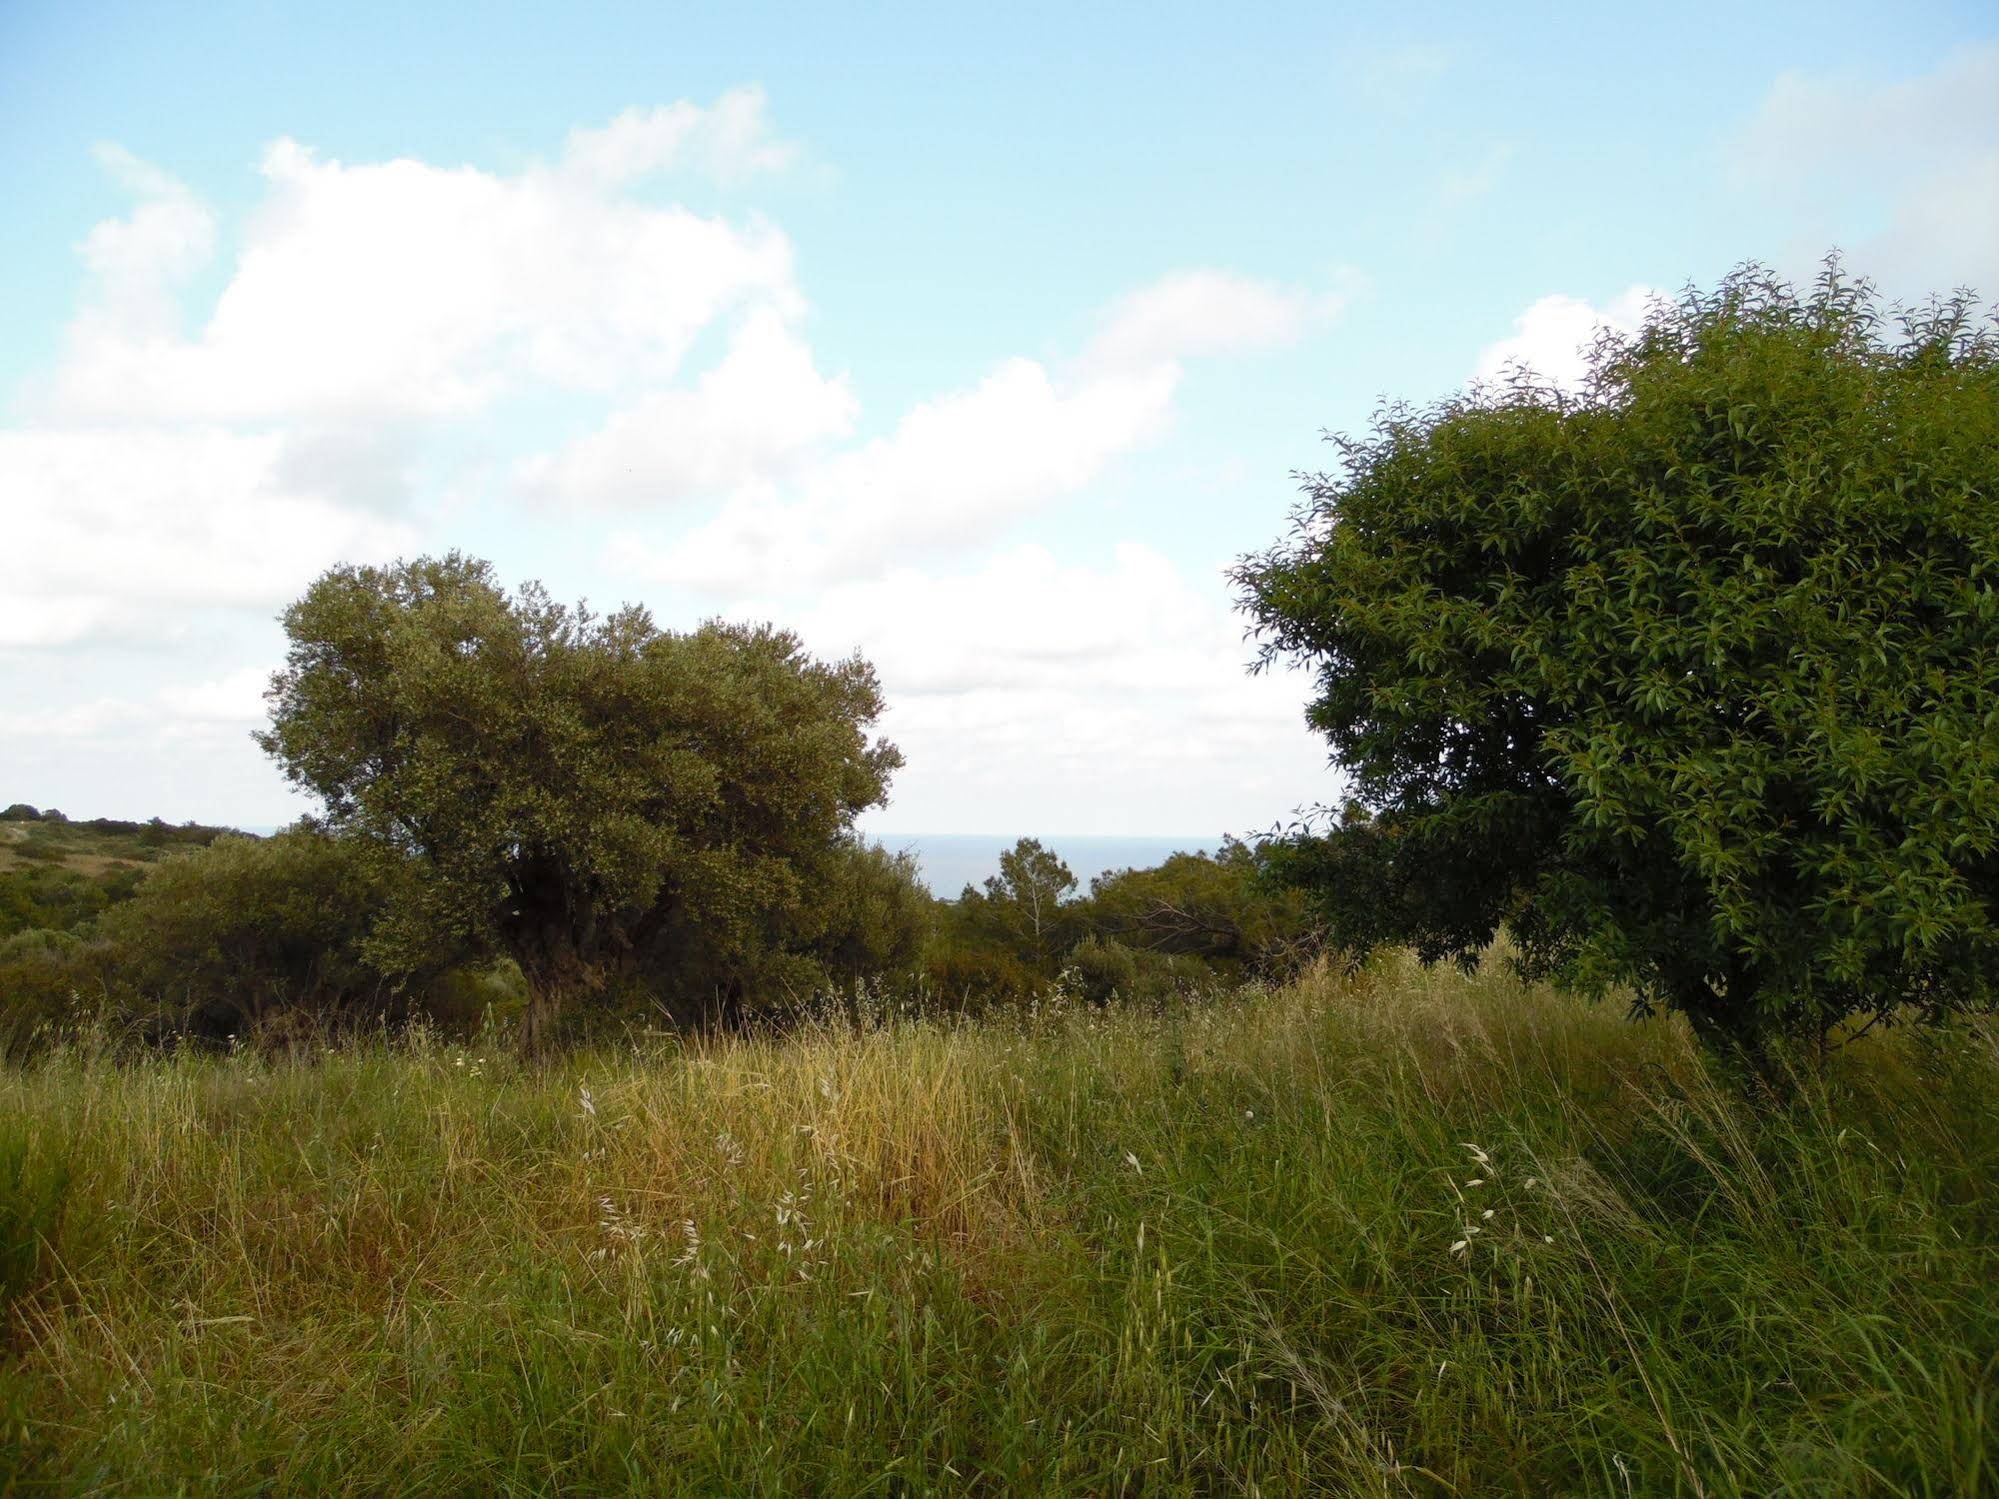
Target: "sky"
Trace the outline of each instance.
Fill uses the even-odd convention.
[[[776,620],[828,658],[858,650],[877,665],[906,763],[871,831],[1113,835],[1253,833],[1338,794],[1297,673],[1255,675],[1225,568],[1283,535],[1302,473],[1329,466],[1324,432],[1361,429],[1383,399],[1433,400],[1521,361],[1562,380],[1598,325],[1633,326],[1648,298],[1756,259],[1805,278],[1831,248],[1901,299],[1966,285],[1999,294],[1999,10],[1984,4],[1111,7],[121,4],[0,4],[0,798],[92,814],[275,826],[308,809],[249,739],[285,643],[278,615],[327,567],[461,549],[593,606],[640,601],[669,629],[716,617]]]

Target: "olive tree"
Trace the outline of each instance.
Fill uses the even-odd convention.
[[[745,960],[811,896],[814,882],[840,858],[857,812],[882,801],[899,752],[870,733],[883,705],[873,668],[860,659],[821,663],[782,629],[711,622],[685,634],[663,630],[638,606],[603,615],[555,603],[537,583],[506,594],[487,563],[455,554],[380,567],[333,568],[284,614],[291,649],[268,694],[273,724],[258,738],[293,782],[323,799],[328,826],[412,868],[412,897],[378,927],[377,942],[419,947],[444,934],[514,958],[528,982],[522,1049],[543,1051],[563,1010],[621,977],[685,966],[701,973],[716,1006],[741,1004]]]
[[[1760,1064],[1778,1034],[1821,1038],[1840,1019],[1990,1004],[1999,962],[1999,346],[1966,295],[1893,316],[1834,264],[1802,291],[1755,267],[1653,307],[1640,332],[1596,341],[1582,390],[1549,389],[1526,372],[1421,410],[1388,407],[1368,435],[1337,438],[1342,470],[1308,478],[1290,537],[1234,570],[1266,664],[1297,661],[1315,673],[1308,722],[1328,738],[1352,803],[1331,825],[1312,820],[1276,854],[1351,946],[1409,943],[1428,959],[1470,957],[1506,926],[1529,969],[1593,992],[1628,984],[1640,1009],[1677,1008],[1717,1048]]]

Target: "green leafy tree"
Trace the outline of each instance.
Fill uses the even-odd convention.
[[[817,908],[822,926],[810,939],[806,952],[832,981],[848,984],[859,978],[911,970],[932,927],[934,902],[920,879],[914,856],[855,839],[847,843],[822,886]]]
[[[515,959],[529,986],[521,1046],[538,1054],[567,1007],[632,975],[676,972],[721,1008],[740,1004],[769,935],[811,925],[794,919],[838,854],[857,812],[882,801],[900,753],[869,734],[883,707],[873,669],[857,658],[827,665],[809,656],[795,636],[775,628],[711,623],[686,634],[663,631],[636,606],[602,616],[556,604],[537,583],[505,594],[488,564],[456,554],[379,568],[336,567],[285,614],[290,654],[271,686],[272,728],[258,737],[293,782],[323,798],[330,827],[414,869],[412,899],[377,935],[377,943],[418,948],[443,933]]]
[[[1320,929],[1302,892],[1269,878],[1266,853],[1235,838],[1225,838],[1218,853],[1178,853],[1153,868],[1113,870],[1094,879],[1084,917],[1095,931],[1138,951],[1198,959],[1215,968],[1277,974],[1294,970],[1318,952]]]
[[[1508,926],[1529,969],[1592,991],[1629,984],[1641,1010],[1670,1005],[1721,1051],[1760,1065],[1779,1033],[1818,1038],[1843,1017],[1990,1004],[1999,958],[1999,346],[1965,295],[1890,320],[1872,290],[1831,266],[1802,292],[1755,268],[1655,307],[1637,336],[1600,338],[1579,394],[1544,387],[1526,373],[1424,410],[1389,407],[1367,436],[1337,439],[1344,471],[1309,479],[1290,539],[1235,570],[1267,664],[1291,658],[1316,673],[1308,721],[1328,738],[1355,803],[1335,825],[1310,824],[1277,855],[1352,946],[1407,942],[1427,958],[1467,958]]]
[[[1063,904],[1079,885],[1073,873],[1057,855],[1035,839],[1023,838],[1000,856],[998,875],[986,879],[982,893],[968,890],[960,901],[977,931],[1032,966],[1048,971],[1073,940],[1074,916]]]

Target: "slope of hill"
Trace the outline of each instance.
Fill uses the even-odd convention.
[[[31,928],[73,932],[135,889],[146,865],[175,852],[204,846],[235,830],[189,823],[175,826],[156,818],[146,822],[99,818],[74,822],[56,810],[42,811],[24,803],[0,810],[0,939]]]

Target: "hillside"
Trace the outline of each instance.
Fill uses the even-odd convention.
[[[146,866],[168,855],[209,844],[236,830],[190,823],[174,826],[156,818],[145,822],[103,818],[70,820],[57,810],[17,803],[0,812],[0,939],[31,929],[74,932],[110,905],[130,895]]]

